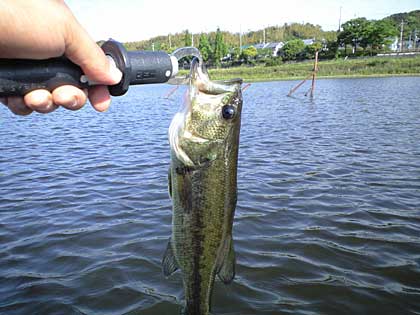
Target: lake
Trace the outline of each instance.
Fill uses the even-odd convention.
[[[238,204],[234,223],[234,237],[237,256],[236,278],[230,286],[216,281],[212,301],[212,314],[248,315],[289,314],[420,314],[420,77],[328,79],[318,81],[313,101],[303,95],[309,85],[305,85],[290,98],[285,95],[297,82],[254,83],[244,93],[244,99],[238,177]],[[48,115],[14,116],[1,105],[0,115],[0,314],[87,314],[114,315],[123,314],[166,315],[179,314],[184,296],[179,272],[167,279],[162,274],[161,261],[171,230],[171,203],[167,191],[167,172],[169,161],[167,130],[171,119],[181,104],[185,88],[180,88],[168,100],[163,97],[173,88],[168,85],[132,87],[124,97],[115,98],[110,111],[100,114],[87,107],[77,112],[60,110]]]

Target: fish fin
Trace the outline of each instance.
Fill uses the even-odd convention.
[[[224,284],[228,284],[231,283],[235,276],[235,271],[236,257],[233,245],[233,240],[230,236],[230,246],[228,247],[228,251],[224,256],[224,260],[223,258],[222,264],[218,272],[218,277]]]
[[[172,200],[172,182],[171,167],[169,167],[168,172],[168,190],[169,196]]]
[[[173,273],[178,269],[178,265],[176,261],[176,259],[173,253],[172,244],[171,239],[169,239],[167,247],[162,261],[163,273],[165,276],[169,276]]]

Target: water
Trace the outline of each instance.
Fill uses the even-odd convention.
[[[237,255],[237,277],[229,287],[216,282],[212,302],[214,314],[420,314],[420,78],[401,78],[321,80],[317,83],[316,98],[312,101],[304,97],[302,88],[291,99],[285,96],[295,82],[255,83],[245,93],[239,167],[239,198],[234,227],[234,236]],[[178,314],[182,300],[182,287],[179,272],[167,279],[162,275],[160,263],[171,229],[171,205],[167,192],[167,170],[169,159],[167,127],[184,96],[181,88],[168,101],[163,98],[171,86],[132,87],[125,97],[115,99],[110,111],[100,115],[88,107],[78,112],[58,111],[52,114],[17,117],[0,107],[0,314],[113,314]]]

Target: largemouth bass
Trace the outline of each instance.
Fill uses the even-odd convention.
[[[231,282],[235,275],[235,255],[232,234],[233,219],[237,198],[237,166],[242,104],[241,84],[242,80],[238,79],[230,81],[212,82],[196,58],[191,65],[189,88],[184,107],[174,116],[169,129],[169,138],[171,149],[171,165],[169,173],[169,191],[173,204],[172,233],[162,262],[164,275],[168,276],[177,270],[181,269],[185,296],[184,315],[209,315],[211,294],[216,274],[226,284]]]

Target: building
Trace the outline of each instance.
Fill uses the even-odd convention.
[[[252,45],[250,46],[254,46],[257,50],[268,49],[266,50],[271,50],[271,56],[276,57],[274,56],[278,56],[278,53],[280,49],[284,46],[284,43],[282,42],[273,42],[269,43],[260,43]],[[242,49],[245,49],[251,45],[246,45],[248,46],[242,46]]]
[[[313,39],[304,39],[302,40],[305,46],[313,45],[315,43],[315,39],[311,38]]]
[[[279,51],[284,45],[284,43],[282,42],[275,42],[271,43],[268,43],[267,47],[265,48],[270,49],[271,49],[273,57],[278,56]]]
[[[395,52],[399,50],[399,41],[398,37],[393,37],[395,38],[390,38],[388,39],[389,41],[388,47],[390,50]]]

